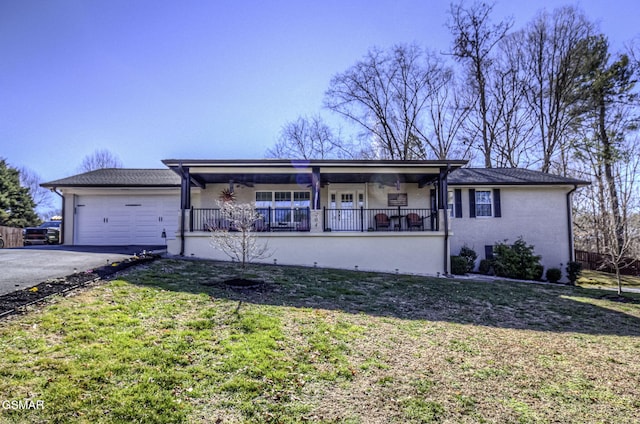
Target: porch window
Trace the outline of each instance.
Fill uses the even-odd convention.
[[[292,193],[290,192],[276,192],[274,193],[275,201],[275,207],[278,208],[290,208],[292,205],[291,200],[292,202]]]
[[[307,191],[258,191],[256,194],[256,208],[266,216],[269,208],[273,208],[272,215],[272,223],[287,224],[299,223],[306,217],[306,213],[290,213],[296,209],[309,208],[311,203],[311,193]]]
[[[311,193],[309,192],[293,192],[293,201],[294,199],[293,206],[296,207],[310,207],[311,197]]]
[[[271,192],[256,192],[256,207],[260,209],[264,208],[268,208],[272,206],[273,202],[273,193]]]

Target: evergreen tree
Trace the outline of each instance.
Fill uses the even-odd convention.
[[[9,166],[4,159],[0,159],[0,225],[4,226],[19,227],[33,226],[39,224],[39,219],[34,210],[35,205],[28,188],[22,187],[20,183],[19,171]]]

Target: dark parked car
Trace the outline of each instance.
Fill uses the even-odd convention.
[[[39,244],[58,244],[60,240],[61,221],[48,221],[37,227],[33,227],[25,228],[23,235],[24,245]]]
[[[47,239],[48,232],[47,228],[34,227],[24,228],[23,237],[24,245],[41,244],[48,244],[48,237]]]

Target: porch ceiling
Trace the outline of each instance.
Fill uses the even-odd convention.
[[[458,169],[467,161],[340,161],[316,160],[308,161],[258,160],[242,161],[238,160],[222,161],[190,160],[165,160],[164,163],[180,175],[180,168],[188,168],[192,181],[198,185],[235,183],[250,186],[257,184],[288,184],[311,185],[314,170],[319,171],[321,185],[345,183],[370,183],[386,185],[393,185],[397,183],[411,183],[423,186],[435,183],[442,168]]]
[[[202,184],[226,184],[232,181],[237,184],[252,186],[256,184],[271,184],[275,185],[288,184],[301,184],[310,185],[312,181],[312,173],[279,174],[229,173],[204,173],[193,170],[190,174],[191,178]],[[392,185],[397,182],[404,183],[414,183],[424,185],[433,184],[437,179],[439,174],[407,174],[393,173],[385,174],[363,173],[335,173],[331,174],[321,174],[321,185],[325,186],[329,184],[350,183],[372,183],[386,185]]]

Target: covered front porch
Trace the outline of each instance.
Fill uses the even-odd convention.
[[[344,232],[401,231],[438,231],[440,221],[436,210],[423,208],[376,208],[340,209],[323,207],[320,214],[322,232],[329,232],[337,231]],[[260,217],[253,225],[253,230],[259,232],[311,232],[312,211],[309,207],[289,208],[276,208],[268,207],[256,209]],[[189,211],[188,222],[188,232],[211,231],[219,229],[235,230],[225,219],[219,208],[196,208],[192,207]],[[318,215],[316,210],[313,215]]]
[[[181,224],[176,239],[169,244],[170,253],[226,260],[226,256],[210,247],[208,239],[213,229],[230,229],[219,210],[217,201],[223,192],[239,202],[254,204],[260,216],[252,229],[266,240],[273,251],[273,260],[283,264],[352,268],[380,271],[428,274],[447,273],[449,268],[449,229],[447,211],[447,174],[463,165],[464,161],[334,161],[248,160],[217,161],[203,160],[164,160],[165,164],[181,177]]]

